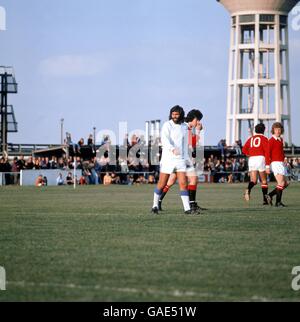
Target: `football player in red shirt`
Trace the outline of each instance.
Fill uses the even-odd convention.
[[[270,193],[266,196],[270,205],[272,205],[272,199],[276,194],[276,207],[286,207],[282,202],[281,203],[283,190],[287,188],[289,184],[287,178],[288,172],[287,174],[287,169],[284,163],[285,155],[284,156],[283,141],[282,136],[284,133],[284,129],[282,123],[277,122],[272,125],[272,136],[269,141],[270,156],[271,166],[271,171],[273,172],[277,182],[277,187]]]
[[[203,117],[203,114],[198,110],[193,109],[188,113],[186,118],[186,122],[189,128],[189,147],[193,148],[193,153],[196,149],[197,143],[200,137],[199,134],[203,127],[200,121]],[[198,180],[198,176],[194,167],[191,160],[189,160],[188,169],[186,173],[188,180],[188,187],[190,203],[191,209],[195,211],[200,210],[207,210],[199,206],[196,201],[196,196]],[[177,179],[176,173],[173,173],[170,177],[165,187],[164,188],[159,200],[159,210],[162,211],[162,202],[164,198],[172,186],[176,183]],[[195,128],[198,133],[194,134],[193,131]],[[197,123],[195,125],[195,119],[197,119]]]
[[[261,123],[255,126],[255,132],[256,134],[249,138],[245,144],[242,150],[243,154],[249,156],[248,164],[249,168],[250,176],[250,181],[244,195],[245,200],[249,202],[252,188],[256,185],[258,180],[258,176],[260,177],[261,185],[263,196],[263,205],[269,205],[267,197],[268,191],[267,175],[270,171],[269,142],[267,137],[264,136],[265,128],[265,124]]]

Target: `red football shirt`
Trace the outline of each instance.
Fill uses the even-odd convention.
[[[268,138],[261,134],[256,134],[248,139],[244,146],[242,150],[243,154],[244,154],[250,157],[257,156],[264,156],[265,158],[266,165],[269,166],[270,164],[269,146],[269,142]]]
[[[284,162],[285,156],[283,146],[283,140],[281,137],[277,138],[274,136],[272,136],[269,141],[270,157],[271,162],[275,162],[276,161],[280,162]]]

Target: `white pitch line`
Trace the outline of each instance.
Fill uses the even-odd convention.
[[[22,281],[7,281],[7,285],[13,285],[19,287],[39,287],[62,288],[76,289],[101,290],[112,291],[116,292],[125,293],[142,293],[146,294],[167,296],[178,297],[188,297],[203,298],[222,299],[227,300],[231,298],[236,300],[236,297],[230,296],[232,295],[209,293],[202,293],[191,291],[179,291],[181,290],[164,291],[149,289],[124,288],[104,287],[100,285],[78,285],[71,283],[67,284],[53,283],[49,283],[43,282],[39,283]],[[247,301],[251,300],[253,301],[270,302],[281,301],[284,299],[270,299],[258,296],[253,296],[249,299],[241,299],[241,301]]]

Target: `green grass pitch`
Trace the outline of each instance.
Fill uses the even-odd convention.
[[[5,267],[7,278],[6,291],[0,291],[0,301],[198,301],[300,301],[300,293],[291,289],[293,266],[300,266],[300,184],[292,184],[284,194],[284,201],[288,206],[285,210],[262,206],[261,188],[255,187],[251,202],[247,205],[242,196],[245,185],[220,185],[199,185],[198,194],[201,205],[210,209],[200,216],[187,216],[182,214],[182,207],[177,187],[173,187],[164,204],[166,209],[161,216],[152,216],[148,213],[152,206],[153,186],[95,186],[79,187],[74,191],[72,187],[4,187],[0,188],[0,266]]]

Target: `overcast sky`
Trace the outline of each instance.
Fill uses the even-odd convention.
[[[65,118],[65,130],[71,132],[75,142],[81,137],[87,138],[95,125],[99,129],[110,129],[117,132],[119,121],[127,121],[129,130],[140,128],[144,130],[144,121],[154,119],[166,120],[170,108],[178,103],[187,109],[198,107],[203,111],[206,130],[205,144],[215,144],[225,136],[226,101],[228,65],[229,32],[230,18],[224,8],[214,0],[87,0],[83,1],[65,0],[0,0],[0,5],[6,9],[7,19],[7,31],[0,31],[0,65],[13,66],[19,86],[19,94],[9,96],[9,103],[13,104],[19,126],[19,134],[9,134],[9,142],[18,143],[60,143],[60,119]],[[300,146],[300,59],[300,32],[290,28],[290,60],[293,132],[293,141]],[[290,21],[296,16],[290,15]]]

